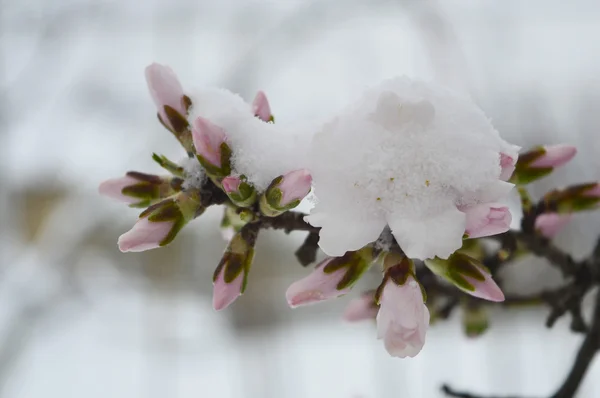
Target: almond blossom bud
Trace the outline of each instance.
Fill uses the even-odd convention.
[[[257,196],[256,191],[253,186],[246,182],[245,176],[229,176],[224,178],[221,182],[223,189],[232,202],[239,207],[248,207],[254,204],[256,201]]]
[[[498,302],[504,301],[504,295],[501,290],[494,281],[486,267],[479,261],[461,252],[455,252],[446,260],[436,258],[429,260],[425,260],[425,265],[434,273],[439,276],[444,278],[466,293],[486,300]]]
[[[574,157],[577,151],[574,146],[560,144],[562,145],[543,146],[537,147],[519,156],[515,171],[511,178],[511,182],[522,185],[532,182],[549,174],[555,169],[564,165]]]
[[[458,209],[466,214],[466,221],[465,234],[470,238],[477,238],[494,235],[505,232],[509,230],[512,217],[509,208],[500,204],[490,203],[487,203]]]
[[[260,202],[260,209],[265,216],[273,217],[278,215],[297,206],[306,195],[311,191],[312,178],[307,169],[299,169],[278,177],[273,180],[270,185],[262,196]]]
[[[118,240],[119,249],[123,252],[139,252],[167,245],[175,238],[178,233],[189,221],[203,213],[204,209],[200,203],[199,197],[192,193],[181,192],[175,196],[162,201],[149,207],[140,214],[140,218],[136,223],[131,230],[120,236]]]
[[[535,222],[535,230],[546,238],[551,239],[565,226],[569,223],[572,218],[572,214],[570,213],[563,214],[555,213],[545,213],[537,216]]]
[[[286,295],[289,306],[293,308],[304,305],[313,304],[322,301],[340,296],[348,293],[356,282],[375,260],[374,250],[368,246],[357,251],[347,252],[344,256],[329,258],[318,264],[313,272],[304,278],[293,283],[287,290]]]
[[[547,193],[542,199],[547,209],[557,212],[561,214],[566,214],[579,211],[583,211],[596,209],[600,203],[600,183],[588,183],[571,186],[563,189],[558,189]]]
[[[245,290],[247,282],[247,278],[252,262],[254,254],[254,246],[257,238],[258,230],[255,225],[249,224],[236,233],[232,238],[219,264],[215,270],[213,277],[213,306],[215,310],[221,310],[227,307],[241,295]]]
[[[489,325],[488,315],[486,309],[481,305],[470,303],[468,303],[462,307],[462,318],[463,330],[468,337],[476,337],[480,336],[488,329]]]
[[[231,171],[230,156],[231,158],[231,150],[226,141],[227,138],[224,129],[199,116],[193,123],[192,132],[192,136],[198,159],[208,174],[214,177],[224,177],[229,175]]]
[[[264,92],[259,91],[256,96],[253,102],[252,107],[253,112],[255,116],[262,120],[266,122],[274,122],[274,118],[271,112],[270,106],[266,96]]]
[[[377,323],[378,338],[384,340],[385,348],[391,356],[403,358],[416,356],[421,350],[425,342],[425,337],[430,319],[430,313],[424,303],[425,297],[422,288],[414,277],[412,261],[405,257],[398,265],[388,268],[384,281],[377,292],[380,308],[376,317]]]
[[[101,183],[99,187],[99,193],[117,200],[127,203],[132,207],[146,207],[159,200],[172,195],[181,190],[183,179],[169,176],[159,176],[136,172],[128,172],[125,177],[107,180]]]
[[[358,298],[352,300],[347,306],[344,312],[343,319],[349,322],[356,322],[375,319],[378,312],[379,308],[375,301],[375,291],[364,293]]]

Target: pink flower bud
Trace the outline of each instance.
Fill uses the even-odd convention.
[[[99,189],[100,194],[111,198],[119,201],[131,204],[139,202],[140,200],[139,198],[133,197],[122,193],[123,189],[130,186],[140,183],[138,180],[129,176],[124,176],[124,177],[106,180],[100,184]]]
[[[240,178],[236,176],[229,176],[224,178],[221,182],[223,188],[225,192],[229,194],[236,193],[239,191],[239,187],[242,182]]]
[[[367,292],[369,293],[364,293],[358,298],[352,300],[346,307],[343,317],[347,322],[359,322],[359,321],[375,319],[379,309],[375,302],[374,292]]]
[[[425,265],[434,273],[439,276],[444,278],[466,293],[476,297],[491,301],[498,302],[504,301],[504,294],[492,278],[487,268],[479,261],[461,252],[455,252],[446,260],[437,258],[425,260]]]
[[[218,311],[226,308],[231,304],[242,294],[242,290],[244,278],[244,272],[240,272],[232,282],[227,283],[224,278],[226,267],[221,267],[220,272],[217,273],[213,283],[213,308]]]
[[[258,230],[251,226],[245,226],[240,232],[236,233],[229,243],[222,258],[213,275],[213,306],[215,310],[221,310],[227,307],[234,301],[244,292],[247,280],[247,276],[251,266],[254,254],[254,247]]]
[[[164,106],[168,106],[172,108],[185,118],[187,111],[183,100],[184,94],[183,89],[174,72],[170,67],[154,63],[145,68],[145,74],[148,87],[153,100],[157,107],[158,112],[162,120],[168,127],[173,128],[164,110]]]
[[[504,153],[500,153],[500,159],[501,173],[499,177],[500,180],[507,181],[510,179],[515,169],[516,159]]]
[[[338,285],[342,280],[347,271],[344,267],[329,273],[324,272],[325,267],[336,258],[329,258],[318,264],[313,272],[304,278],[293,283],[286,291],[286,296],[289,306],[293,308],[300,306],[312,304],[329,299],[341,296],[349,292],[352,287],[348,287],[338,290]]]
[[[535,230],[539,232],[542,235],[549,239],[551,239],[565,226],[569,223],[572,218],[572,214],[570,213],[563,214],[555,213],[545,213],[538,216],[535,221]]]
[[[391,279],[386,280],[380,298],[380,308],[376,318],[377,324],[378,338],[384,340],[385,348],[391,356],[403,358],[407,357],[415,357],[421,350],[425,342],[425,337],[430,319],[430,313],[423,301],[423,295],[419,283],[410,275],[403,284],[399,285]]]
[[[307,169],[300,169],[288,173],[283,176],[283,178],[278,187],[282,193],[281,201],[278,206],[285,207],[291,204],[292,202],[301,200],[311,191],[312,178]]]
[[[576,147],[568,145],[560,144],[561,145],[545,146],[543,148],[544,153],[527,166],[533,168],[556,168],[565,164],[569,161],[576,155],[577,151]]]
[[[226,143],[226,133],[222,128],[215,125],[208,120],[201,117],[199,117],[193,122],[192,133],[193,142],[200,161],[209,173],[214,169],[229,171],[229,160],[228,153],[226,160],[222,157],[224,148],[227,152],[229,148]]]
[[[465,232],[469,238],[476,238],[494,235],[505,232],[510,228],[512,217],[508,207],[499,204],[491,203],[486,203],[459,209],[466,214],[466,223]]]
[[[252,107],[254,115],[260,119],[266,122],[273,121],[273,117],[271,113],[270,105],[264,92],[259,91],[256,96],[253,102]]]
[[[595,185],[588,189],[583,192],[582,195],[586,197],[596,198],[600,199],[600,183],[595,184]]]
[[[125,233],[119,237],[118,242],[119,249],[123,252],[139,252],[156,248],[158,248],[167,237],[171,231],[174,225],[174,221],[156,222],[150,222],[147,217],[138,220],[131,230]]]

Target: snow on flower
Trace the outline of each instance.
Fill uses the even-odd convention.
[[[279,121],[275,124],[266,122],[255,116],[252,106],[244,101],[240,96],[224,89],[205,88],[198,90],[193,90],[188,94],[192,102],[192,107],[189,111],[188,121],[191,125],[200,117],[223,130],[226,136],[226,140],[232,151],[232,173],[239,175],[245,175],[258,191],[264,191],[269,185],[273,179],[290,171],[304,168],[306,164],[306,155],[312,132],[316,129],[313,123],[300,123],[289,121]]]
[[[483,112],[468,98],[443,87],[402,77],[388,80],[369,90],[358,100],[321,128],[312,141],[309,154],[309,163],[317,204],[306,219],[313,225],[321,227],[319,245],[328,255],[338,256],[349,250],[355,250],[377,239],[386,225],[390,227],[396,240],[407,255],[413,258],[447,257],[461,247],[466,225],[466,214],[459,210],[501,199],[509,193],[513,185],[503,181],[502,166],[506,169],[508,158],[516,160],[518,148],[503,141]]]

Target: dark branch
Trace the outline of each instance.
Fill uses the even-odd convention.
[[[600,291],[596,293],[595,307],[592,321],[592,325],[577,354],[574,364],[569,374],[563,384],[551,398],[569,398],[573,397],[581,383],[582,380],[598,350],[600,349]]]
[[[501,398],[497,396],[491,396],[475,395],[470,393],[464,392],[460,392],[453,389],[449,386],[445,384],[441,387],[442,392],[446,394],[446,395],[450,397],[461,398]],[[512,397],[508,396],[510,397],[501,397],[504,398],[518,398],[516,397]]]

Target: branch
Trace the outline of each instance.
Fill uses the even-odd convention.
[[[596,294],[595,307],[591,327],[579,350],[572,368],[566,379],[558,390],[551,398],[569,398],[573,397],[579,387],[588,368],[600,347],[600,290]]]
[[[501,398],[497,396],[489,396],[485,397],[480,395],[476,395],[469,393],[456,391],[449,386],[445,384],[441,387],[442,392],[446,394],[446,395],[450,397],[461,398]],[[502,397],[505,398],[518,398],[516,397]]]

